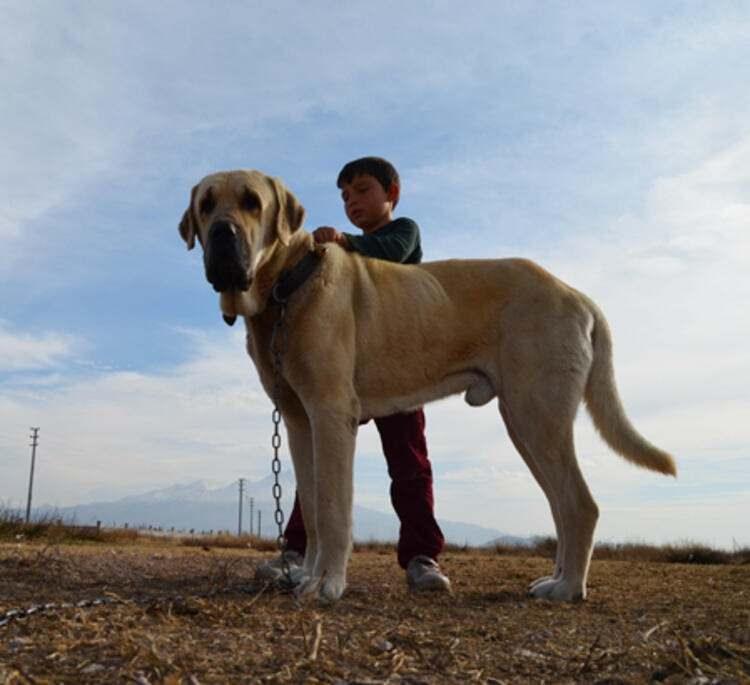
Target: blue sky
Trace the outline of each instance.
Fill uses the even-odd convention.
[[[186,253],[175,229],[194,183],[207,173],[226,168],[257,168],[283,178],[307,208],[307,226],[347,226],[334,181],[343,162],[368,153],[389,157],[404,180],[400,211],[421,223],[425,258],[526,256],[536,260],[599,302],[613,327],[619,388],[630,416],[645,435],[676,455],[681,474],[677,482],[635,469],[613,455],[595,435],[583,411],[576,427],[580,461],[602,510],[599,538],[661,542],[689,539],[720,545],[750,544],[745,523],[750,517],[749,283],[750,157],[750,10],[741,2],[588,3],[476,2],[459,14],[454,3],[353,3],[173,2],[0,2],[0,180],[4,193],[0,222],[0,502],[22,503],[28,475],[28,426],[41,426],[36,501],[69,504],[197,479],[226,483],[240,476],[261,478],[269,472],[269,407],[243,349],[242,333],[225,327],[196,253]],[[451,399],[426,410],[439,516],[490,525],[518,535],[553,530],[546,502],[510,445],[493,406],[474,411]],[[388,511],[387,478],[373,427],[361,431],[355,494],[359,503]]]

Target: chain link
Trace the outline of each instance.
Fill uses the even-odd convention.
[[[87,609],[106,606],[120,606],[124,605],[149,606],[167,602],[176,603],[182,603],[196,599],[209,599],[223,594],[222,590],[214,589],[206,592],[183,595],[179,594],[148,597],[123,598],[114,596],[105,596],[71,602],[54,602],[34,604],[25,608],[12,608],[0,614],[0,629],[7,627],[12,623],[46,613],[60,612],[67,609]],[[233,592],[250,593],[258,596],[264,592],[269,584],[265,584],[258,592],[256,587],[234,589]]]
[[[274,288],[274,298],[279,304],[279,314],[274,324],[271,339],[271,348],[273,371],[273,390],[272,395],[273,409],[272,413],[273,431],[271,443],[273,449],[272,470],[274,477],[272,492],[275,503],[274,519],[277,525],[277,545],[280,553],[282,574],[282,586],[288,589],[293,588],[295,584],[292,579],[289,562],[286,554],[287,550],[287,541],[283,534],[284,528],[284,515],[281,505],[282,489],[279,479],[281,464],[279,453],[282,441],[280,432],[281,414],[279,409],[280,391],[282,372],[282,360],[287,341],[287,328],[283,325],[286,312],[286,301],[278,297]]]
[[[126,604],[126,600],[110,597],[101,597],[95,599],[72,602],[50,603],[38,604],[32,605],[26,608],[14,608],[0,614],[0,628],[6,627],[12,622],[25,619],[37,614],[65,609],[82,608],[87,608],[108,605]]]

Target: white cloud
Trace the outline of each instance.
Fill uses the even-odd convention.
[[[4,418],[0,443],[10,459],[0,463],[1,498],[17,496],[25,475],[25,450],[22,436],[28,425],[41,425],[39,457],[38,500],[62,504],[76,501],[81,492],[107,482],[115,494],[142,487],[210,477],[228,481],[240,475],[265,476],[265,461],[270,459],[270,403],[260,389],[249,359],[244,353],[244,336],[238,332],[206,335],[184,331],[180,334],[192,353],[188,361],[163,373],[111,372],[88,373],[83,377],[67,377],[53,388],[31,386],[6,388],[0,397],[0,410]]]
[[[43,332],[35,334],[10,330],[8,324],[0,320],[0,373],[46,369],[57,366],[63,361],[70,358],[79,352],[83,347],[82,341],[76,337],[68,334],[56,332]]]

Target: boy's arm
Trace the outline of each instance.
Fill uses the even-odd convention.
[[[406,218],[402,218],[395,221],[384,231],[377,231],[371,234],[357,235],[342,233],[348,243],[350,249],[366,256],[390,261],[403,263],[413,252],[419,241],[419,230],[416,223]]]

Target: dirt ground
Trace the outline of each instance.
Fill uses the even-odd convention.
[[[254,567],[267,553],[149,543],[129,546],[14,544],[0,545],[0,619],[8,610],[48,602],[76,602],[105,596],[122,602],[93,607],[48,609],[0,627],[0,683],[366,683],[645,683],[750,683],[750,565],[696,565],[594,560],[587,601],[569,606],[528,599],[524,592],[528,581],[550,570],[551,562],[538,558],[509,557],[475,552],[449,552],[440,559],[454,586],[452,595],[410,595],[392,550],[357,552],[351,560],[348,591],[338,604],[328,607],[299,601],[253,581]]]

